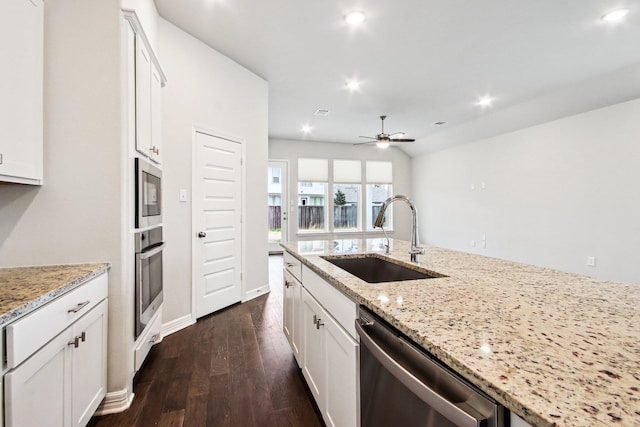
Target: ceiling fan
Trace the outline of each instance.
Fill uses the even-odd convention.
[[[387,148],[391,143],[402,142],[414,142],[416,139],[399,138],[395,136],[403,136],[406,134],[403,132],[399,132],[392,134],[388,134],[384,132],[384,121],[387,116],[383,114],[380,118],[382,122],[382,131],[374,137],[360,136],[360,138],[366,138],[372,140],[370,141],[352,144],[355,145],[359,145],[375,143],[380,148]]]

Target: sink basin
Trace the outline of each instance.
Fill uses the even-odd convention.
[[[425,279],[443,277],[447,277],[436,273],[427,271],[422,269],[417,270],[400,265],[380,258],[368,256],[369,257],[321,257],[331,263],[368,283],[375,283]]]

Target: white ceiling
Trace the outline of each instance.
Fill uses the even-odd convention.
[[[277,138],[353,143],[362,141],[358,135],[374,135],[380,132],[379,115],[386,114],[385,130],[391,132],[403,131],[418,142],[406,146],[407,151],[414,154],[444,147],[442,134],[473,128],[470,124],[511,116],[506,111],[520,108],[522,117],[546,117],[561,102],[551,94],[560,93],[575,98],[576,102],[566,102],[557,114],[565,115],[580,111],[586,89],[593,88],[590,99],[593,106],[618,102],[640,96],[640,74],[636,65],[640,63],[640,0],[351,0],[154,0],[161,16],[255,73],[269,82],[269,137]],[[632,10],[625,20],[615,25],[600,20],[601,14],[619,7],[627,7]],[[355,29],[344,23],[344,14],[354,10],[364,10],[368,19]],[[493,106],[484,110],[474,103],[484,94],[494,98]],[[352,93],[344,85],[353,77],[362,82],[360,90]],[[329,116],[319,117],[312,114],[318,108],[330,110]],[[312,125],[312,132],[306,136],[300,131],[303,124]],[[616,86],[613,91],[603,82],[612,81],[605,76],[614,76]],[[524,120],[517,120],[520,126],[535,124],[535,120]],[[433,126],[437,121],[447,121],[444,126]]]

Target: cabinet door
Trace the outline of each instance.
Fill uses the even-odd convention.
[[[157,163],[161,163],[161,158],[162,152],[161,148],[162,144],[161,131],[161,89],[162,85],[160,75],[152,63],[151,70],[151,107],[151,128],[150,155],[151,159]]]
[[[292,329],[291,346],[299,366],[302,366],[303,348],[303,336],[304,332],[302,328],[302,312],[303,308],[302,293],[303,285],[295,279],[293,279],[292,296]]]
[[[339,427],[350,427],[359,425],[359,406],[358,367],[357,363],[358,357],[358,344],[333,318],[328,317],[322,319],[325,336],[325,364],[327,376],[326,399],[324,417],[328,426]]]
[[[301,321],[303,338],[303,364],[302,368],[303,374],[318,406],[321,412],[324,412],[325,380],[325,363],[324,359],[325,351],[325,336],[324,331],[317,321],[320,319],[321,324],[324,315],[324,311],[310,294],[303,289],[302,292],[302,300],[303,304]]]
[[[73,325],[73,336],[80,338],[78,347],[73,349],[72,390],[72,426],[85,426],[88,422],[106,394],[107,354],[107,300],[105,299],[89,313]]]
[[[42,0],[1,0],[0,5],[0,51],[2,55],[3,65],[0,70],[0,181],[5,181],[32,184],[41,184],[42,177],[43,139],[43,40],[44,6]]]
[[[151,156],[151,139],[152,137],[151,126],[151,60],[150,55],[141,37],[136,35],[135,43],[136,45],[135,77],[136,115],[136,150],[146,156]]]
[[[22,364],[5,375],[5,419],[6,427],[40,427],[44,425],[54,427],[70,425],[71,401],[71,362],[73,342],[72,328],[68,328],[42,348]]]
[[[294,285],[295,281],[288,271],[284,270],[283,289],[283,331],[293,351],[293,345],[292,341],[293,335],[293,309],[294,303],[293,299],[294,291]]]

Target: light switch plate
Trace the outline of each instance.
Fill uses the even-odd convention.
[[[187,190],[185,189],[180,189],[179,194],[179,201],[182,202],[187,202]]]

